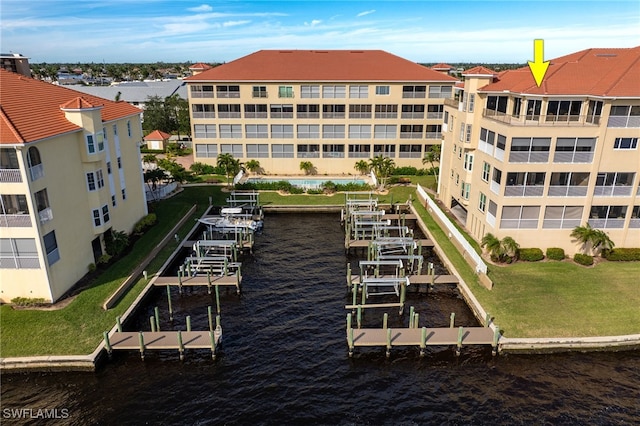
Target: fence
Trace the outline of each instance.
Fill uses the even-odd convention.
[[[469,243],[453,224],[445,214],[427,194],[425,190],[418,184],[417,189],[418,195],[425,200],[428,210],[436,216],[445,227],[449,237],[454,239],[458,246],[464,250],[463,257],[471,259],[475,264],[475,269],[476,273],[487,274],[487,266],[471,245]]]
[[[165,197],[177,189],[177,182],[172,182],[168,184],[160,187],[154,190],[146,190],[145,194],[147,202],[161,199]]]

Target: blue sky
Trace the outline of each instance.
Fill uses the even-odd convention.
[[[112,1],[82,0],[2,0],[0,6],[0,47],[3,53],[18,52],[30,58],[31,62],[227,62],[260,49],[382,49],[417,62],[523,62],[533,59],[533,38],[545,39],[545,60],[591,47],[630,47],[640,45],[640,2],[636,0],[615,2],[557,0],[553,2],[521,1],[266,1],[116,0]]]

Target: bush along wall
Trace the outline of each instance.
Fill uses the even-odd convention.
[[[617,248],[607,251],[603,251],[603,257],[610,261],[640,261],[640,248]]]
[[[548,248],[546,251],[546,257],[551,260],[556,260],[560,261],[565,259],[565,254],[564,249],[560,248],[556,248],[552,247],[553,248]]]
[[[541,261],[544,257],[542,250],[538,248],[520,248],[519,251],[519,256],[520,260],[531,262]]]
[[[587,255],[586,254],[576,253],[574,256],[574,261],[579,264],[586,266],[590,266],[594,264],[593,256]]]

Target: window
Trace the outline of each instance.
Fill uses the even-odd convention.
[[[399,147],[399,158],[422,158],[422,145],[411,145],[401,144]]]
[[[217,158],[218,152],[217,148],[217,144],[195,144],[195,156],[201,158]]]
[[[297,104],[297,118],[320,118],[319,108],[319,104]]]
[[[395,139],[397,132],[397,125],[374,125],[374,139]]]
[[[126,190],[124,187],[121,191],[121,195],[123,200],[126,200],[127,196],[126,194]]]
[[[272,154],[272,158],[294,158],[294,153],[293,144],[271,144]]]
[[[596,124],[600,124],[600,118],[602,110],[603,102],[601,101],[590,100],[588,106],[586,121],[588,123]]]
[[[393,104],[384,104],[380,105],[375,105],[375,118],[397,118],[398,106]]]
[[[96,152],[95,142],[94,141],[94,137],[92,134],[88,134],[87,136],[86,134],[87,150],[89,154],[92,154]]]
[[[486,108],[489,115],[495,115],[498,113],[506,114],[507,110],[508,96],[488,96],[487,99]],[[489,113],[490,110],[493,113]]]
[[[323,85],[322,90],[322,94],[323,98],[346,98],[346,86],[342,85]]]
[[[267,91],[266,86],[253,86],[252,91],[252,97],[255,98],[267,98]]]
[[[475,94],[469,94],[468,112],[470,113],[474,112],[475,100]]]
[[[553,161],[556,163],[591,163],[593,159],[593,154],[595,150],[596,138],[557,138],[556,145],[556,149]]]
[[[89,192],[90,191],[94,191],[97,189],[96,186],[95,176],[94,172],[88,172],[90,173],[86,173],[87,184]]]
[[[216,138],[216,126],[213,124],[194,124],[194,134],[195,138],[206,138],[211,139]]]
[[[298,144],[297,147],[297,158],[319,158],[319,144]]]
[[[245,118],[267,118],[267,104],[245,104],[244,107]]]
[[[540,100],[528,100],[527,103],[527,107],[526,120],[530,120],[539,121],[541,110],[542,101]]]
[[[363,144],[355,145],[356,144],[347,146],[349,151],[347,156],[350,158],[371,158],[371,146],[368,144]]]
[[[372,105],[349,105],[349,118],[356,119],[371,118],[372,114]]]
[[[626,216],[627,206],[607,205],[592,205],[590,212],[590,217],[588,220],[589,225],[595,228],[623,228]]]
[[[322,139],[340,139],[345,137],[345,125],[322,125]]]
[[[111,196],[112,205],[114,208],[117,204],[116,196],[114,195]]]
[[[406,119],[424,119],[425,105],[402,105],[401,107],[402,109],[401,118]]]
[[[456,186],[459,185],[460,180],[459,173],[456,173],[455,184]]]
[[[616,138],[614,142],[614,149],[635,149],[637,148],[638,138]]]
[[[323,118],[345,118],[345,104],[329,104],[327,105],[323,105]]]
[[[461,142],[465,140],[465,133],[466,127],[465,123],[460,123],[459,141],[461,141]]]
[[[241,118],[240,104],[220,104],[217,106],[218,110],[218,118]]]
[[[95,227],[100,226],[102,222],[101,221],[100,210],[98,209],[93,209],[92,212],[92,216],[93,222]]]
[[[583,212],[583,206],[546,206],[543,222],[543,228],[556,229],[572,229],[580,225]]]
[[[131,123],[129,119],[127,122],[127,133],[128,137],[130,137],[132,136],[132,132]]]
[[[483,212],[485,212],[486,209],[487,199],[486,195],[484,193],[480,192],[479,196],[479,200],[478,209]]]
[[[519,118],[521,113],[522,105],[522,98],[518,97],[514,97],[513,100],[512,116],[516,118]]]
[[[472,171],[473,165],[474,154],[470,153],[465,153],[464,158],[464,169],[470,172]]]
[[[220,138],[224,139],[227,138],[242,138],[242,128],[240,124],[219,124],[220,134]]]
[[[374,157],[380,156],[384,157],[395,158],[395,156],[396,146],[392,144],[380,144],[378,145],[374,145]]]
[[[483,162],[482,179],[483,181],[488,182],[490,174],[491,167],[489,163],[485,162]]]
[[[10,169],[15,170],[20,168],[17,156],[15,149],[11,148],[0,148],[0,169],[5,170]]]
[[[442,119],[443,117],[443,105],[439,104],[440,105],[428,105],[427,108],[427,119]],[[448,119],[445,119],[444,122],[447,123]]]
[[[466,127],[465,143],[470,143],[471,141],[472,128],[472,124],[467,124]],[[503,142],[502,148],[504,151],[504,144]]]
[[[349,125],[349,139],[371,139],[371,125]]]
[[[540,206],[503,206],[502,215],[500,223],[500,228],[505,229],[534,229],[538,228],[538,221],[540,210]]]
[[[493,201],[489,200],[488,209],[488,211],[489,215],[493,216],[494,220],[497,213],[497,204]]]
[[[58,250],[58,241],[56,241],[56,231],[51,231],[42,238],[44,242],[44,248],[47,254],[47,260],[50,266],[57,262],[60,258],[60,253]]]
[[[36,269],[40,268],[35,239],[31,238],[0,238],[0,269]]]
[[[39,191],[34,194],[35,202],[39,217],[41,223],[45,223],[53,219],[53,217],[49,202],[48,197],[47,189],[46,188]]]
[[[423,125],[400,125],[400,139],[419,139],[423,138]]]
[[[633,106],[627,105],[621,106],[612,106],[608,123],[608,127],[623,127],[627,128],[632,127],[640,127],[640,105],[635,105]]]
[[[470,183],[468,183],[462,182],[461,187],[461,197],[466,200],[470,199],[469,198],[470,190]]]
[[[507,177],[504,194],[506,196],[515,196],[519,197],[526,196],[542,196],[544,187],[545,176],[545,172],[507,172]]]
[[[569,196],[586,196],[588,187],[590,174],[582,172],[555,172],[551,174],[550,184],[547,196],[560,196],[564,197]]]
[[[322,147],[322,154],[323,158],[344,158],[344,145],[336,144],[324,144]]]
[[[246,146],[247,154],[247,158],[268,158],[269,154],[268,153],[268,144],[247,144]]]
[[[350,86],[349,87],[349,97],[352,98],[368,98],[368,86],[366,85],[352,85]]]
[[[92,210],[92,215],[94,226],[100,226],[109,222],[110,220],[109,210],[108,205],[104,205],[100,209],[96,209]]]
[[[596,183],[594,190],[594,196],[631,196],[633,184],[636,173],[613,172],[603,172],[597,174]]]
[[[458,158],[460,159],[462,158],[462,154],[463,150],[462,146],[461,146],[458,151]]]
[[[303,98],[320,98],[320,86],[318,85],[302,85],[301,88],[300,97]]]
[[[268,128],[266,124],[249,124],[245,126],[246,138],[268,138]]]
[[[278,91],[278,97],[281,98],[292,98],[294,97],[293,88],[292,86],[279,86]]]
[[[112,127],[114,135],[114,136],[118,136],[118,129],[116,124],[115,123]]]
[[[217,85],[216,88],[216,94],[218,98],[240,98],[240,89],[238,85]]]
[[[389,95],[390,93],[390,86],[386,85],[378,85],[380,86],[376,86],[375,93],[377,95]]]
[[[104,182],[103,173],[101,169],[96,171],[96,176],[98,190],[99,189],[103,187],[104,187]]]
[[[501,179],[502,174],[501,170],[500,170],[495,167],[494,166],[492,176],[492,180],[490,183],[490,188],[494,193],[498,194],[500,193]]]
[[[422,85],[418,86],[403,86],[403,90],[402,97],[405,98],[425,98],[426,96],[426,86],[420,86]]]
[[[320,138],[320,134],[319,125],[303,125],[299,124],[301,125],[297,125],[297,137],[300,139],[311,139]]]
[[[30,227],[31,223],[26,195],[16,194],[4,194],[0,196],[0,213],[3,215],[11,215],[15,217],[10,218],[5,216],[0,221],[0,226],[5,227]]]
[[[193,118],[215,118],[215,109],[213,104],[192,104],[192,114]]]
[[[270,112],[271,118],[293,118],[293,104],[283,104],[285,105],[277,104],[271,104],[270,107]]]
[[[512,138],[509,158],[509,162],[516,163],[547,163],[548,161],[550,146],[551,142],[551,138]]]
[[[191,85],[191,98],[214,98],[214,87],[211,85]]]
[[[122,169],[122,161],[121,157],[117,157],[117,161],[118,169]]]
[[[242,144],[221,144],[220,147],[221,154],[230,154],[235,158],[242,158],[243,156],[243,148]]]
[[[287,125],[271,125],[271,138],[294,138],[293,131],[293,124]]]
[[[451,98],[453,89],[452,86],[429,86],[429,98]]]
[[[556,122],[561,121],[578,121],[580,116],[582,101],[563,101],[551,100],[548,101],[547,110],[546,121]]]

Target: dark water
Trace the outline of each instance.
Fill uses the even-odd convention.
[[[19,424],[6,410],[24,408],[58,410],[58,420],[30,420],[30,424],[258,425],[303,424],[347,425],[496,424],[636,424],[640,421],[640,354],[634,352],[492,357],[489,348],[463,348],[462,355],[456,359],[451,348],[433,348],[421,359],[416,348],[394,349],[388,360],[382,348],[357,348],[353,359],[347,358],[344,305],[350,302],[345,283],[346,263],[358,260],[344,256],[342,231],[335,215],[268,215],[263,235],[258,238],[254,256],[243,258],[243,295],[221,291],[224,344],[216,362],[211,360],[209,351],[189,351],[181,363],[176,352],[148,352],[144,363],[136,353],[116,353],[113,360],[96,373],[5,374],[2,378],[2,408],[0,424]],[[426,294],[409,293],[407,302],[420,313],[420,326],[448,326],[450,312],[456,312],[456,324],[474,325],[474,319],[454,288],[445,287]],[[181,297],[174,293],[175,326],[184,327],[184,315],[191,314],[193,329],[207,329],[207,306],[216,303],[203,289]],[[148,318],[156,304],[163,313],[162,328],[168,329],[166,293],[158,290],[127,329],[149,329]],[[381,325],[382,312],[366,313],[365,326]],[[390,309],[390,326],[406,325],[409,320]]]

